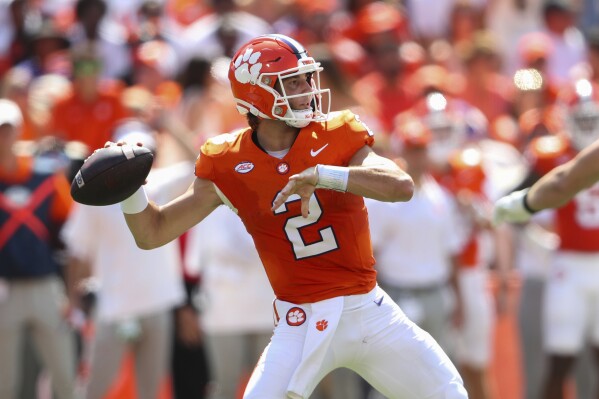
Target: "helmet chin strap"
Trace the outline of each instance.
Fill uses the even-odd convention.
[[[307,126],[312,120],[314,112],[311,108],[303,110],[288,110],[286,116],[287,117],[293,117],[294,119],[285,121],[287,125],[293,127],[298,128],[302,128]]]

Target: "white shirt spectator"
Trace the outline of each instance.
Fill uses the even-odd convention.
[[[553,52],[548,60],[547,71],[551,80],[559,84],[566,83],[570,81],[572,71],[574,67],[583,62],[586,58],[586,42],[583,34],[578,28],[572,27],[567,30],[563,35],[558,35],[549,31],[546,32],[549,36],[553,45]]]
[[[519,42],[520,38],[528,33],[540,30],[543,26],[542,13],[542,0],[528,0],[524,1],[524,8],[520,10],[514,0],[497,0],[489,3],[489,9],[486,15],[488,29],[494,34],[494,38],[497,40],[503,61],[503,73],[513,74],[516,70],[522,66],[516,46],[514,44]]]
[[[406,203],[389,203],[367,200],[373,246],[377,262],[376,266],[379,274],[379,280],[396,287],[424,287],[437,285],[448,281],[452,266],[450,262],[451,256],[458,254],[464,243],[464,233],[453,197],[446,191],[431,177],[424,177],[421,186],[416,188],[413,198]]]
[[[184,300],[184,294],[181,276],[181,260],[177,243],[173,242],[154,250],[143,250],[138,248],[127,226],[119,204],[109,206],[95,207],[82,205],[76,206],[67,221],[62,232],[63,238],[69,251],[74,257],[91,261],[94,276],[98,279],[99,287],[96,317],[99,321],[116,322],[172,308]],[[146,187],[148,197],[159,204],[163,204],[184,192],[193,180],[193,164],[188,162],[151,170]]]

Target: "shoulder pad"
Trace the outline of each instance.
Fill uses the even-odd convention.
[[[248,129],[243,129],[230,133],[220,134],[210,138],[202,145],[201,149],[201,153],[205,155],[212,156],[219,156],[225,154],[233,146],[240,140],[244,132],[251,131]]]

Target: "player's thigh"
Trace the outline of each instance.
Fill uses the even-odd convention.
[[[244,394],[244,399],[285,398],[289,382],[295,370],[301,359],[306,331],[305,326],[293,327],[285,325],[279,325],[275,330],[274,334],[270,342],[263,352],[250,378]]]
[[[563,354],[573,354],[582,348],[587,321],[587,305],[584,292],[579,285],[580,280],[575,269],[567,266],[557,259],[552,266],[551,272],[547,282],[543,300],[543,340],[545,349],[550,353]]]
[[[461,378],[456,368],[434,339],[426,332],[410,321],[389,297],[385,296],[380,306],[373,305],[370,312],[377,315],[373,321],[370,316],[369,324],[376,326],[386,325],[383,329],[374,330],[374,334],[365,338],[367,345],[366,355],[352,368],[364,378],[376,389],[390,399],[398,398],[407,399],[427,398],[434,399],[455,399],[467,397]]]

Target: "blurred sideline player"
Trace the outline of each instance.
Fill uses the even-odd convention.
[[[530,151],[536,173],[543,176],[532,187],[517,191],[497,201],[494,213],[495,222],[527,222],[536,211],[548,208],[555,208],[555,230],[561,241],[551,267],[544,303],[544,346],[550,357],[543,393],[545,399],[562,398],[564,382],[569,377],[575,361],[587,340],[592,343],[597,361],[599,342],[599,329],[596,298],[599,292],[598,278],[596,265],[599,261],[599,195],[597,158],[599,151],[599,105],[596,85],[585,79],[576,81],[572,97],[567,98],[565,134],[558,134],[538,138],[532,142]]]
[[[241,48],[231,62],[229,76],[239,110],[248,116],[249,128],[208,139],[196,163],[196,180],[188,192],[165,206],[149,203],[143,187],[120,205],[138,246],[150,249],[166,244],[203,219],[220,205],[227,204],[239,215],[252,236],[276,296],[274,309],[278,325],[246,388],[244,398],[308,398],[321,379],[331,370],[341,367],[353,369],[383,394],[391,398],[466,398],[467,394],[457,370],[435,341],[408,319],[394,302],[377,285],[363,196],[385,201],[408,201],[413,194],[413,181],[396,164],[372,152],[373,134],[352,112],[326,113],[329,91],[320,88],[319,75],[320,65],[308,55],[302,45],[285,35],[269,35],[255,38]]]

